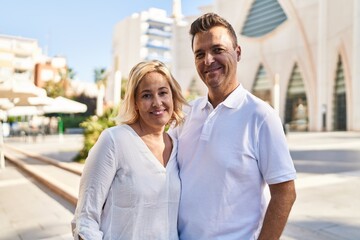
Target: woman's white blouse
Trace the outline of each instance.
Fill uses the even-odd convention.
[[[97,239],[154,240],[178,240],[177,221],[180,192],[180,183],[176,158],[177,150],[177,142],[173,138],[173,149],[166,168],[159,162],[135,131],[129,125],[121,125],[104,130],[96,143],[90,151],[81,178],[78,204],[72,224],[74,237],[76,240],[79,234],[85,240]]]

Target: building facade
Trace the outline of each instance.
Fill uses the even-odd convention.
[[[33,39],[10,36],[4,35],[0,35],[0,77],[1,87],[5,88],[7,87],[11,88],[12,86],[21,85],[25,85],[34,84],[34,68],[35,64],[43,59],[42,51],[38,44],[37,40]]]
[[[116,24],[113,35],[112,56],[112,65],[107,88],[106,93],[106,97],[108,102],[114,101],[113,98],[119,98],[119,93],[113,91],[116,89],[121,88],[121,79],[123,75],[126,79],[132,67],[139,62],[145,60],[156,59],[162,61],[170,67],[172,60],[171,50],[172,48],[172,31],[173,19],[167,16],[167,13],[163,9],[151,8],[146,11],[134,14]]]
[[[243,86],[253,93],[266,101],[278,110],[283,123],[292,131],[341,131],[345,130],[360,131],[360,3],[356,0],[348,0],[342,1],[328,0],[215,0],[213,7],[206,7],[203,12],[212,11],[226,18],[235,28],[242,51],[241,61],[238,65],[238,77]],[[174,75],[180,82],[184,90],[195,83],[206,92],[205,86],[200,80],[194,67],[188,32],[189,26],[177,26],[174,32],[177,49],[181,49],[182,54],[174,55]],[[186,18],[190,24],[196,16]]]
[[[171,63],[172,22],[173,22],[171,18],[167,16],[166,11],[154,8],[150,8],[149,10],[138,13],[135,13],[131,16],[121,21],[115,26],[113,38],[113,45],[112,49],[113,53],[113,66],[114,70],[121,70],[127,76],[133,66],[140,61],[144,60],[157,59],[167,64]]]
[[[47,82],[51,81],[58,82],[62,79],[62,76],[65,76],[67,71],[67,63],[66,58],[62,57],[55,57],[50,59],[48,59],[44,62],[40,62],[35,65],[35,78],[34,76],[35,85],[39,87],[43,87],[45,86]]]
[[[127,77],[132,66],[142,60],[155,58],[168,63],[175,77],[179,82],[185,95],[205,95],[207,90],[196,72],[189,33],[189,25],[199,15],[206,12],[215,12],[227,19],[235,28],[242,51],[241,61],[238,65],[238,77],[241,84],[251,92],[266,101],[277,110],[285,126],[292,131],[360,131],[360,61],[360,3],[356,0],[301,0],[214,0],[212,5],[201,7],[198,15],[172,20],[166,17],[166,13],[156,14],[157,19],[161,16],[166,20],[159,28],[159,20],[150,20],[154,14],[147,12],[134,15],[116,25],[113,40],[113,76],[109,77],[111,90],[120,88],[110,79]],[[172,15],[183,16],[175,8]],[[181,8],[181,2],[177,0],[175,4]],[[155,40],[151,40],[155,28]],[[156,23],[153,28],[151,23]],[[161,36],[159,41],[159,31]]]

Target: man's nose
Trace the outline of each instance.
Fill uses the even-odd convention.
[[[211,65],[212,62],[214,62],[214,58],[212,54],[210,53],[206,53],[205,58],[204,62],[205,60],[205,65]]]

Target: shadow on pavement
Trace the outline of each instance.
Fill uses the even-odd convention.
[[[358,226],[346,223],[340,221],[332,220],[334,221],[314,219],[313,220],[309,219],[310,220],[295,221],[291,221],[286,227],[285,235],[292,238],[302,240],[308,239],[327,240],[349,240],[360,239],[360,230]]]
[[[294,161],[295,166],[297,171],[303,173],[316,173],[320,174],[327,173],[335,173],[360,170],[360,151],[350,150],[336,149],[331,150],[292,150],[290,153]]]

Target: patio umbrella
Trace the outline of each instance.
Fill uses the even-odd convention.
[[[14,107],[14,103],[12,102],[7,98],[0,98],[0,110],[7,110],[13,107]]]
[[[2,86],[0,83],[0,97],[3,98],[7,98],[12,99],[17,98],[36,97],[46,96],[46,92],[45,89],[44,89],[37,87],[32,83],[26,83],[28,84],[24,84],[17,86]]]
[[[60,97],[55,98],[50,105],[46,105],[42,107],[44,113],[63,113],[68,114],[77,113],[81,113],[86,112],[87,108],[87,106],[86,105],[76,101],[66,98],[60,96]]]
[[[15,98],[13,102],[15,103],[15,106],[40,106],[51,105],[54,100],[54,98],[52,98],[45,96],[42,96],[38,97],[27,97]]]
[[[38,108],[34,106],[16,106],[12,108],[7,110],[7,112],[6,110],[7,116],[27,116],[42,115],[43,113],[43,111]]]

